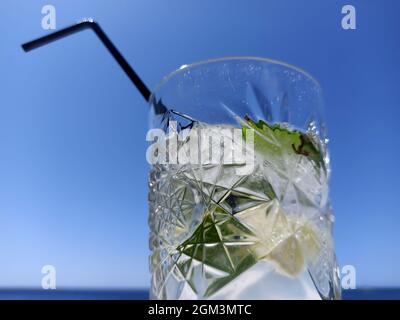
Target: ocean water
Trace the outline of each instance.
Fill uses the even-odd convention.
[[[149,297],[149,292],[147,289],[117,290],[109,290],[111,289],[100,290],[86,289],[88,290],[78,289],[57,289],[53,290],[33,289],[0,289],[0,300],[52,300],[147,300]]]
[[[71,289],[42,290],[40,289],[0,289],[0,300],[84,300],[147,300],[149,296],[149,293],[147,289],[118,290],[93,290]],[[343,299],[348,300],[400,300],[400,288],[374,288],[376,289],[364,288],[366,289],[344,290],[342,291]]]

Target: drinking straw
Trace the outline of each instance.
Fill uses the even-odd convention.
[[[45,36],[26,43],[22,45],[22,47],[26,53],[34,49],[70,35],[87,29],[92,29],[118,63],[139,91],[145,100],[149,101],[151,94],[150,90],[148,88],[121,54],[102,29],[99,24],[91,19],[86,19],[73,25]],[[165,106],[162,105],[162,109],[166,110]]]

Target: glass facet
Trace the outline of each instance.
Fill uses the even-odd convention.
[[[340,299],[340,288],[332,238],[332,226],[334,219],[328,195],[329,172],[329,158],[327,150],[326,128],[323,122],[321,89],[316,80],[302,70],[283,63],[261,58],[225,58],[184,66],[163,79],[151,97],[150,128],[165,131],[165,148],[150,149],[157,159],[151,165],[149,183],[149,202],[151,298],[157,299]],[[251,170],[243,171],[244,162],[212,161],[213,155],[229,154],[209,152],[209,147],[238,148],[252,156]],[[187,146],[194,141],[199,147],[196,154]],[[206,161],[189,161],[206,155]],[[198,133],[195,141],[193,132]]]

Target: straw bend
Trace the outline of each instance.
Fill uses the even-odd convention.
[[[92,29],[118,63],[142,95],[145,100],[149,102],[151,92],[129,64],[101,28],[100,25],[91,19],[87,19],[76,24],[45,36],[26,43],[22,45],[22,47],[26,53],[34,49],[70,35],[87,29]]]

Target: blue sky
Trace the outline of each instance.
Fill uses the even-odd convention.
[[[304,0],[227,1],[198,0],[86,1],[18,1],[4,0],[0,2],[0,227],[0,286],[40,286],[42,265],[50,264],[57,267],[57,287],[148,287],[147,166],[145,156],[148,106],[93,34],[85,32],[27,54],[22,51],[20,44],[49,32],[41,29],[41,7],[46,4],[55,5],[58,29],[89,15],[96,19],[151,89],[160,78],[183,64],[215,57],[245,55],[267,57],[284,61],[306,69],[318,79],[324,89],[332,166],[331,197],[336,215],[335,234],[336,249],[340,265],[352,264],[356,267],[358,286],[400,286],[400,231],[400,214],[396,201],[400,194],[398,165],[400,161],[398,121],[400,115],[399,72],[400,65],[399,22],[400,3],[395,0],[376,1]],[[357,8],[357,31],[346,31],[341,28],[341,7],[349,2]]]

